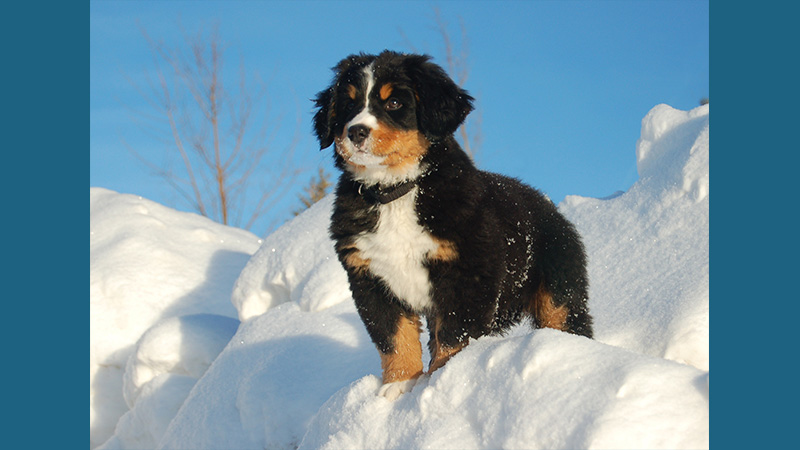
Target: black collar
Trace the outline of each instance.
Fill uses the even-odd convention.
[[[416,182],[412,180],[409,180],[398,184],[383,188],[377,186],[368,187],[358,182],[358,190],[359,194],[365,197],[381,203],[382,204],[387,204],[402,197],[411,191],[416,186]]]

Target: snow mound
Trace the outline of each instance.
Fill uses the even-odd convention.
[[[208,365],[224,345],[217,342],[200,351],[196,343],[190,352],[182,353],[186,345],[159,349],[160,344],[150,345],[143,335],[160,321],[192,314],[216,315],[221,318],[187,319],[162,327],[157,340],[175,339],[186,344],[218,326],[231,335],[236,329],[230,325],[237,315],[230,302],[231,287],[251,255],[258,249],[259,239],[249,232],[221,225],[198,215],[179,212],[134,195],[121,194],[101,188],[90,188],[90,440],[93,448],[111,437],[118,420],[143,393],[143,364],[128,365],[128,358],[135,354],[144,362],[148,357],[174,359],[165,363],[178,367],[193,367],[186,374],[196,380],[201,375],[199,367],[188,361],[180,361],[185,357],[192,358],[205,352],[200,358]],[[205,321],[215,325],[192,331],[192,323]],[[140,382],[124,387],[124,377]],[[147,356],[148,351],[160,351],[165,354]],[[140,375],[125,374],[126,366]],[[176,387],[176,382],[169,382],[163,389]]]
[[[177,448],[233,449],[296,448],[303,436],[313,414],[333,395],[343,387],[374,371],[381,363],[351,302],[342,302],[319,312],[304,311],[297,302],[288,302],[271,309],[266,313],[242,323],[241,328],[205,375],[197,384],[170,425],[158,448],[168,449]]]
[[[582,234],[589,255],[590,307],[595,319],[595,340],[546,329],[534,330],[524,323],[502,337],[485,337],[474,341],[439,370],[393,402],[375,394],[380,386],[380,359],[355,310],[343,268],[338,264],[327,230],[333,200],[329,196],[268,237],[257,251],[250,243],[239,254],[254,254],[245,267],[244,258],[236,260],[240,273],[234,284],[233,266],[213,289],[222,297],[230,295],[227,314],[220,314],[216,302],[197,308],[154,297],[153,292],[170,291],[173,278],[154,275],[140,279],[133,270],[112,271],[116,264],[126,268],[155,254],[144,242],[163,242],[158,273],[173,270],[173,263],[191,275],[194,267],[210,281],[221,268],[196,255],[192,266],[181,255],[196,249],[189,239],[195,218],[184,217],[166,227],[125,227],[125,218],[106,229],[105,242],[132,242],[139,251],[105,255],[92,237],[92,283],[124,283],[126,272],[139,303],[116,303],[123,311],[94,309],[98,290],[92,289],[93,322],[102,321],[97,329],[120,341],[111,323],[123,317],[146,324],[126,335],[127,369],[114,388],[132,404],[103,448],[286,449],[357,448],[707,448],[709,444],[709,273],[708,105],[686,112],[659,104],[644,118],[636,152],[640,178],[629,190],[601,199],[570,196],[558,206]],[[122,215],[134,213],[142,200],[99,191]],[[107,408],[107,404],[94,397],[93,408]],[[95,383],[109,393],[113,383]],[[160,308],[170,313],[158,324]],[[92,207],[93,231],[95,216],[104,210]],[[186,353],[174,350],[191,342]],[[163,216],[178,217],[174,211],[162,211]]]
[[[222,316],[207,314],[198,314],[169,318],[159,322],[148,330],[137,343],[135,352],[129,357],[125,371],[123,395],[128,406],[133,408],[144,386],[158,376],[173,373],[190,376],[195,379],[199,379],[233,336],[240,325],[237,320]]]
[[[682,111],[662,104],[653,108],[642,121],[642,131],[636,147],[637,167],[640,178],[651,184],[658,183],[661,190],[671,186],[676,186],[698,202],[708,196],[709,180],[709,163],[708,104],[689,111]]]
[[[603,342],[648,355],[670,359],[708,370],[709,364],[709,104],[687,112],[676,110],[664,104],[652,109],[642,121],[642,135],[637,144],[637,160],[641,177],[625,194],[606,200],[569,196],[559,205],[561,210],[576,226],[583,237],[589,259],[590,307],[595,320],[596,338]]]
[[[120,419],[114,436],[99,448],[105,449],[142,448],[154,448],[165,432],[168,424],[176,414],[196,382],[205,372],[236,332],[239,324],[238,320],[223,316],[207,314],[197,314],[170,318],[159,322],[148,330],[137,343],[135,352],[128,360],[124,376],[123,392],[126,403],[130,409]]]
[[[331,283],[338,285],[347,282],[346,274],[341,267],[336,255],[333,244],[326,231],[333,203],[333,195],[328,195],[292,221],[284,225],[267,237],[261,247],[246,265],[234,287],[232,301],[238,311],[240,320],[244,321],[261,314],[273,307],[289,301],[298,302],[305,311],[318,311],[350,299],[349,290],[330,290]]]
[[[708,445],[708,374],[691,367],[656,358],[649,358],[582,338],[544,328],[534,333],[526,332],[512,337],[479,339],[441,369],[415,386],[411,394],[405,394],[393,403],[375,394],[381,383],[378,375],[365,377],[333,396],[315,415],[299,449],[379,448],[483,448],[631,448],[694,448]]]

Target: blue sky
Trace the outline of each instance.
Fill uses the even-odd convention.
[[[479,119],[481,142],[476,161],[481,168],[514,176],[548,194],[557,204],[567,195],[603,197],[628,188],[636,181],[635,146],[643,116],[654,106],[663,102],[680,109],[694,109],[709,92],[709,2],[692,0],[592,1],[383,1],[361,2],[327,1],[249,1],[90,1],[90,185],[139,195],[181,210],[191,210],[186,203],[127,150],[126,143],[155,162],[164,158],[164,147],[132,120],[130,111],[142,109],[144,100],[131,83],[154,71],[152,56],[140,29],[173,47],[182,44],[182,29],[191,34],[217,24],[226,46],[231,75],[239,62],[267,82],[268,120],[279,125],[270,138],[277,157],[298,136],[295,158],[300,174],[298,184],[305,184],[320,166],[334,175],[329,151],[320,152],[311,131],[312,97],[331,82],[330,67],[352,52],[378,52],[384,49],[425,52],[444,64],[444,46],[437,29],[434,11],[438,8],[452,38],[460,46],[460,22],[466,29],[469,76],[464,86],[477,100],[472,117]],[[291,211],[299,206],[295,191],[289,191],[272,215],[251,229],[258,234],[292,216]]]

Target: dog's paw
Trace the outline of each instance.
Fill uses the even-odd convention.
[[[415,378],[407,380],[383,384],[378,391],[378,395],[386,398],[387,400],[392,401],[396,400],[401,394],[411,391],[416,384],[419,378]]]

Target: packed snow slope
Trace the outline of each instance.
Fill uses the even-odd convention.
[[[380,360],[354,309],[346,279],[326,232],[333,199],[329,196],[260,242],[254,235],[169,209],[140,198],[99,189],[91,189],[91,446],[106,449],[159,448],[165,449],[522,448],[708,448],[709,433],[709,105],[684,112],[659,104],[644,117],[636,152],[639,180],[626,192],[607,200],[569,196],[558,207],[581,232],[589,255],[590,307],[595,319],[595,340],[522,324],[505,336],[476,339],[443,367],[392,403],[376,394],[380,384]]]

